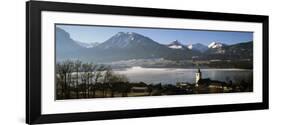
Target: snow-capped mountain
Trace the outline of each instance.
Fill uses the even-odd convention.
[[[170,47],[168,48],[175,49],[184,49],[184,45],[180,43],[180,42],[176,40],[177,41],[174,41],[166,46]]]
[[[81,46],[87,48],[91,48],[95,47],[99,45],[100,44],[96,42],[92,43],[87,43],[76,41],[76,43],[77,43]]]
[[[145,36],[141,35],[137,33],[131,32],[119,32],[104,42],[97,46],[99,48],[107,49],[116,48],[130,48],[139,47],[137,48],[144,47],[151,47],[155,46],[160,45],[160,44]]]
[[[206,60],[215,59],[252,59],[252,54],[248,54],[253,52],[253,42],[247,42],[240,43],[233,45],[228,45],[220,43],[214,43],[210,44],[210,49],[206,46],[198,44],[188,45],[190,46],[183,45],[178,41],[174,41],[168,45],[164,45],[153,40],[146,36],[137,33],[127,32],[120,32],[114,35],[107,40],[99,44],[95,47],[88,48],[80,46],[75,40],[71,39],[70,34],[62,29],[56,28],[56,52],[57,61],[65,60],[70,59],[77,59],[85,61],[106,62],[125,60],[140,59],[153,59],[162,58],[166,60],[187,60],[191,59],[195,57]],[[202,51],[207,48],[206,52],[193,51],[197,49]]]
[[[211,48],[206,51],[206,54],[213,56],[211,57],[222,58],[252,58],[252,54],[251,54],[253,50],[253,42],[251,41],[247,42],[246,42],[234,44],[230,45],[222,44],[222,46],[218,46],[215,48]]]
[[[226,46],[226,45],[220,42],[213,42],[209,44],[208,47],[209,48],[215,49],[216,48],[221,48],[225,46]]]
[[[144,59],[151,58],[161,58],[177,60],[182,59],[186,59],[191,58],[191,55],[193,55],[193,52],[189,50],[184,46],[177,41],[175,41],[170,44],[169,44],[171,48],[167,45],[164,45],[157,42],[146,36],[137,33],[131,32],[119,32],[107,40],[96,47],[93,48],[92,54],[100,54],[94,57],[96,57],[102,54],[103,55],[102,59],[108,58],[108,60],[114,60],[137,59],[146,58]]]
[[[208,47],[200,43],[195,43],[197,44],[191,44],[187,46],[188,48],[188,49],[192,50],[196,50],[202,52],[206,52],[204,51],[208,50]]]

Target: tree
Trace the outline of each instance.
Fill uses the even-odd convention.
[[[93,77],[95,77],[97,72],[97,68],[98,66],[91,63],[90,66],[90,82],[91,88],[90,89],[92,93],[92,96],[90,97],[95,97],[95,89],[96,89],[95,85],[96,81],[94,84],[93,79]]]
[[[62,67],[61,63],[57,63],[56,66],[56,75],[55,79],[56,77],[55,83],[56,81],[56,99],[62,99],[63,97],[64,91],[63,93],[64,89],[63,91],[64,87],[63,89],[64,85],[64,75],[62,71]]]
[[[64,63],[66,63],[66,67],[68,68],[67,76],[68,80],[66,87],[67,85],[67,92],[66,90],[67,94],[66,92],[67,95],[68,100],[69,98],[73,98],[72,97],[71,93],[73,84],[72,79],[72,74],[74,71],[74,65],[73,61],[69,60]]]
[[[82,75],[85,82],[84,85],[84,94],[85,92],[84,97],[90,98],[89,97],[89,88],[90,78],[91,72],[90,74],[91,68],[91,64],[89,63],[84,63],[83,65],[82,63],[83,74],[84,75]]]
[[[56,67],[56,95],[57,99],[83,98],[87,98],[96,97],[96,90],[102,90],[101,95],[102,97],[106,97],[108,96],[108,92],[111,92],[111,96],[114,97],[114,93],[116,92],[120,92],[124,96],[126,96],[130,89],[130,84],[128,83],[128,79],[126,76],[122,75],[114,74],[111,67],[110,66],[102,65],[96,65],[92,63],[84,63],[78,60],[75,61],[68,60],[61,62],[57,62]]]
[[[76,60],[74,64],[74,68],[76,72],[76,83],[75,87],[76,93],[76,97],[78,100],[79,96],[79,87],[78,89],[79,81],[79,73],[81,70],[81,64],[82,62],[78,60]]]
[[[61,87],[63,88],[61,88],[62,90],[62,95],[61,95],[63,99],[70,98],[69,95],[70,97],[70,92],[69,87],[71,80],[72,64],[72,62],[68,60],[61,63],[58,63],[57,66],[57,72],[63,80],[63,83]]]
[[[117,91],[122,92],[122,85],[123,85],[128,82],[128,78],[124,75],[113,74],[113,72],[109,79],[109,84],[111,91],[111,97],[114,97],[114,93]]]
[[[113,73],[112,74],[112,70],[110,66],[107,66],[105,69],[103,77],[103,97],[106,97],[107,95],[107,90],[110,86],[109,85],[110,76],[111,77]]]

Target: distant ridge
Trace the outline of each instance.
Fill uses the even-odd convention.
[[[195,58],[204,60],[208,59],[229,59],[234,60],[243,58],[248,59],[252,59],[252,54],[248,54],[253,51],[253,45],[252,41],[245,43],[245,42],[232,45],[227,45],[221,42],[215,42],[211,43],[208,47],[204,45],[199,43],[188,45],[187,46],[182,44],[176,40],[167,45],[160,44],[148,37],[134,32],[119,32],[114,35],[105,41],[99,41],[98,40],[99,44],[91,45],[83,45],[78,41],[74,41],[67,32],[62,29],[57,27],[56,30],[56,53],[58,61],[66,59],[78,59],[86,61],[101,62],[105,62],[125,60],[136,59],[147,59],[162,58],[168,60],[190,60]]]

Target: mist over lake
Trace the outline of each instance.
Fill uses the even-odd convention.
[[[178,82],[184,82],[195,83],[195,74],[197,71],[197,69],[193,69],[173,68],[152,68],[134,67],[130,67],[132,68],[128,68],[120,70],[114,70],[115,73],[120,74],[127,76],[130,82],[143,82],[151,84],[156,84],[160,83],[165,84],[175,84]],[[246,69],[201,69],[203,79],[204,78],[209,78],[213,80],[225,81],[226,82],[230,80],[234,83],[243,80],[246,82],[251,82],[253,74],[252,70]]]
[[[154,96],[171,95],[182,95],[195,94],[218,93],[253,92],[253,32],[247,32],[218,31],[200,30],[151,28],[131,27],[120,27],[81,25],[58,24],[55,29],[56,74],[56,85],[55,90],[57,99],[111,98],[116,97]]]

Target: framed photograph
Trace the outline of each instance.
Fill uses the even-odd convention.
[[[144,8],[96,5],[71,3],[28,1],[26,5],[26,47],[26,123],[31,124],[80,121],[159,116],[218,112],[268,109],[268,43],[268,16],[224,13]]]

